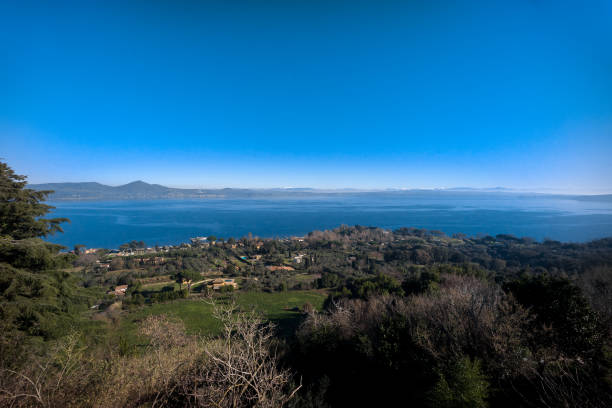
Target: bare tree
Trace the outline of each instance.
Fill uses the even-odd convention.
[[[590,269],[580,275],[577,283],[581,288],[584,294],[589,301],[593,309],[598,312],[602,320],[607,326],[608,330],[612,335],[612,301],[609,300],[612,299],[612,267],[599,266]]]
[[[272,325],[264,322],[255,311],[241,312],[235,303],[223,305],[209,298],[207,301],[212,305],[214,315],[222,324],[222,335],[220,339],[206,341],[205,352],[210,362],[200,373],[201,377],[193,394],[201,406],[228,407],[281,407],[297,392],[301,385],[289,392],[285,392],[291,380],[290,371],[278,368],[278,360],[274,343],[274,329]]]

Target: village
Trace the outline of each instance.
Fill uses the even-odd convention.
[[[77,256],[77,264],[82,266],[84,273],[88,273],[97,279],[96,284],[101,285],[108,284],[107,295],[122,298],[137,291],[146,295],[149,300],[157,298],[164,299],[185,290],[187,295],[211,292],[225,292],[238,290],[241,285],[248,287],[266,286],[268,276],[280,276],[284,274],[295,274],[302,282],[316,280],[319,275],[307,277],[301,276],[299,269],[305,265],[307,257],[304,237],[286,238],[278,241],[304,249],[290,253],[289,257],[271,257],[269,248],[265,248],[266,242],[273,241],[258,238],[234,240],[230,238],[226,241],[213,236],[205,237],[197,236],[182,244],[147,247],[141,242],[132,241],[117,249],[89,248],[79,245],[69,252]]]

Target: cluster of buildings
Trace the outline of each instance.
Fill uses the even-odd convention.
[[[112,257],[117,256],[131,256],[151,254],[155,254],[161,252],[167,252],[174,247],[172,246],[165,246],[161,247],[155,248],[150,247],[146,248],[131,248],[119,250],[114,249],[109,251],[108,255]]]
[[[151,254],[158,254],[161,252],[167,252],[172,249],[187,248],[191,248],[192,246],[205,247],[212,245],[222,245],[233,248],[245,246],[244,242],[222,242],[211,240],[205,237],[194,237],[190,239],[191,244],[184,243],[178,246],[167,245],[162,247],[134,248],[113,249],[105,253],[110,257],[130,257]],[[219,290],[226,286],[230,286],[235,289],[239,288],[234,278],[217,278],[202,282],[213,290]],[[134,259],[141,264],[160,265],[165,263],[166,259],[162,256],[149,256]],[[112,290],[106,293],[118,296],[125,295],[129,285],[118,285]],[[274,271],[293,271],[294,267],[283,265],[273,265],[265,267],[269,270]],[[307,255],[303,253],[300,253],[291,258],[295,264],[301,264]],[[248,258],[242,255],[240,258],[245,261],[259,261],[263,256],[259,254],[255,254]],[[88,249],[82,249],[80,253],[85,254],[95,254],[102,250],[101,248],[90,248]],[[110,269],[110,262],[97,260],[95,265],[100,268]],[[256,240],[251,244],[257,249],[261,249],[264,245],[263,240]],[[304,237],[292,237],[283,239],[285,241],[291,241],[304,242]],[[183,282],[187,284],[191,282]]]
[[[209,240],[207,237],[194,237],[190,238],[191,245],[207,248],[212,245],[220,245],[233,248],[234,249],[238,247],[244,247],[244,243],[239,241],[230,243],[229,242]],[[262,248],[264,244],[262,241],[255,241],[254,246],[258,249]],[[189,243],[185,245],[190,245]]]
[[[199,236],[190,238],[191,244],[187,243],[183,243],[179,245],[170,245],[142,248],[113,249],[108,251],[107,255],[111,257],[122,257],[144,255],[170,251],[172,249],[185,248],[189,248],[193,246],[206,247],[213,245],[222,245],[233,248],[244,247],[244,243],[239,241],[230,243],[226,242],[208,240],[208,238],[206,237]],[[95,254],[99,251],[107,251],[103,248],[83,248],[80,253],[85,254]],[[304,242],[304,237],[291,237],[282,239],[284,241],[291,241]],[[260,249],[264,246],[264,242],[260,240],[256,240],[253,244],[256,249]],[[293,258],[296,263],[300,263],[302,258],[305,255],[301,254]],[[70,253],[76,253],[73,249]]]
[[[219,290],[224,287],[230,286],[234,289],[238,288],[237,282],[232,278],[218,278],[214,279],[210,279],[204,282],[207,287],[213,290]],[[108,295],[123,296],[127,293],[128,285],[117,285],[114,289],[107,292]],[[189,285],[193,282],[190,280],[185,280],[181,283],[184,285]]]

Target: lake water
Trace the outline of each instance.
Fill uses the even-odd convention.
[[[342,224],[376,226],[384,228],[415,227],[442,231],[448,234],[459,232],[471,235],[489,234],[494,235],[502,233],[530,237],[540,240],[547,238],[564,241],[582,242],[598,238],[612,236],[612,202],[592,202],[561,198],[496,194],[420,194],[414,195],[374,194],[350,195],[297,198],[157,200],[145,201],[79,202],[50,202],[57,208],[52,215],[71,219],[71,224],[64,224],[65,233],[50,237],[50,241],[70,247],[80,243],[90,247],[117,248],[120,244],[133,240],[143,240],[150,246],[186,242],[193,236],[241,237],[250,233],[262,237],[302,236],[310,231],[334,228]]]

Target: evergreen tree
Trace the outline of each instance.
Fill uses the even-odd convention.
[[[26,176],[16,174],[6,163],[0,161],[0,236],[9,236],[15,239],[22,239],[47,236],[56,232],[63,232],[59,224],[70,220],[63,218],[44,219],[39,217],[44,216],[55,207],[42,203],[52,191],[37,191],[26,188]]]

